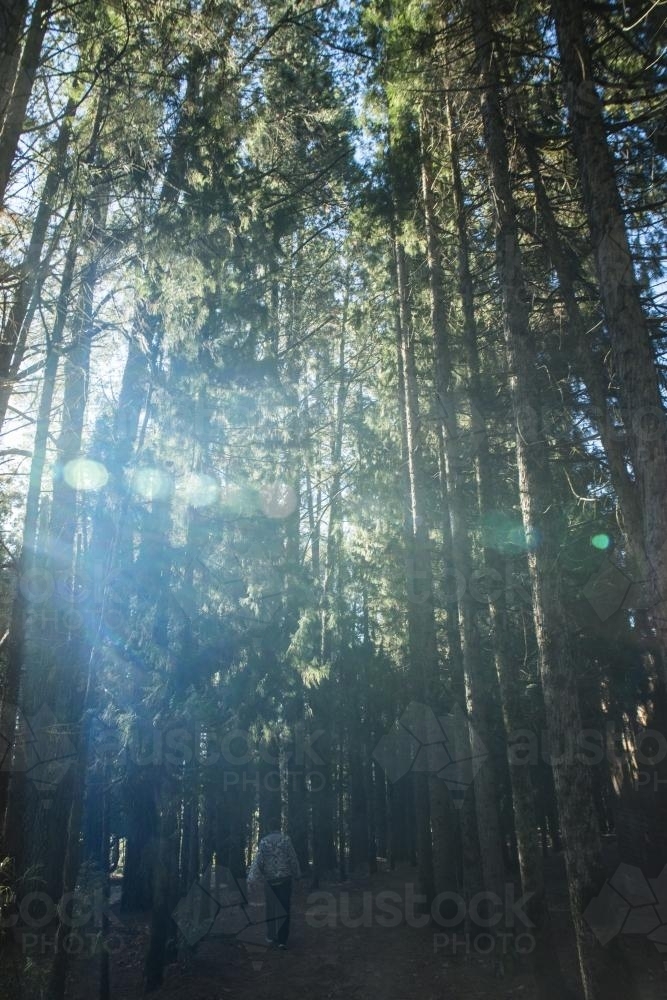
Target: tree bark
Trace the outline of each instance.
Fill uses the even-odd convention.
[[[0,206],[4,205],[6,192],[10,177],[11,169],[24,125],[26,111],[33,87],[39,63],[43,43],[49,21],[53,0],[37,0],[33,10],[21,58],[13,85],[12,94],[7,104],[2,132],[0,136]]]
[[[50,630],[37,627],[32,635],[41,660],[41,666],[36,665],[25,675],[23,696],[28,712],[33,712],[44,704],[48,705],[60,727],[64,727],[76,745],[84,698],[86,645],[81,627],[71,627],[69,614],[72,608],[70,592],[79,570],[77,534],[79,512],[75,490],[67,481],[65,471],[68,463],[80,456],[87,400],[91,345],[94,329],[94,299],[99,261],[94,242],[89,251],[89,260],[83,270],[75,325],[69,352],[66,359],[61,424],[58,438],[46,565],[59,585],[51,603],[56,625]],[[43,864],[47,890],[53,899],[59,899],[62,892],[63,865],[72,798],[76,793],[76,769],[70,768],[58,785],[58,793],[45,814],[43,803],[36,803],[36,815],[29,809],[24,818],[24,837],[28,852],[28,862]],[[106,197],[101,195],[91,211],[91,224],[97,236],[103,227],[106,214]]]
[[[434,683],[438,668],[437,641],[434,612],[432,568],[424,496],[425,473],[421,419],[418,396],[414,333],[408,287],[405,252],[398,236],[393,233],[393,248],[397,304],[396,325],[399,373],[398,385],[404,445],[407,462],[406,544],[407,566],[406,576],[408,604],[408,644],[413,691],[418,702],[433,710],[436,704],[433,697]],[[429,905],[434,896],[433,854],[428,773],[421,771],[413,773],[415,798],[417,854],[421,894],[425,896]]]
[[[74,101],[70,99],[64,112],[59,134],[54,146],[52,160],[42,192],[25,257],[20,266],[13,304],[3,328],[0,340],[0,428],[3,424],[12,390],[12,375],[17,372],[22,360],[29,322],[33,311],[29,308],[39,292],[49,265],[50,254],[44,255],[44,248],[49,225],[53,217],[56,196],[63,179],[65,158],[70,144],[72,127],[76,106]]]
[[[556,274],[568,321],[567,342],[573,347],[590,399],[589,417],[598,431],[608,461],[611,483],[620,505],[626,537],[640,568],[640,578],[644,579],[643,523],[637,484],[628,472],[627,449],[611,427],[602,361],[597,357],[586,333],[587,326],[578,300],[576,287],[579,270],[577,262],[565,246],[560,234],[557,220],[549,199],[542,176],[539,153],[534,137],[525,130],[520,130],[519,135],[525,152],[532,178],[545,246]]]
[[[486,746],[490,745],[491,729],[490,718],[491,680],[488,667],[483,661],[476,604],[471,592],[473,559],[472,547],[465,513],[466,503],[463,491],[468,478],[464,465],[455,402],[452,391],[452,361],[449,343],[450,335],[446,315],[445,292],[433,201],[433,183],[424,140],[424,124],[422,120],[422,153],[421,174],[431,310],[431,331],[435,376],[437,417],[441,427],[447,504],[450,518],[453,568],[457,584],[457,598],[467,713],[475,735]],[[485,890],[495,895],[499,905],[505,894],[505,876],[497,794],[497,778],[493,759],[489,757],[475,778],[475,801]]]
[[[634,270],[612,154],[607,142],[602,104],[596,90],[587,27],[581,6],[574,0],[553,0],[552,9],[557,33],[561,68],[570,122],[572,141],[579,169],[583,205],[588,221],[607,332],[610,340],[621,411],[627,435],[628,449],[638,488],[643,519],[645,555],[650,574],[653,622],[661,642],[664,670],[667,663],[667,514],[664,499],[667,494],[667,425],[650,334]]]
[[[21,52],[21,38],[28,9],[28,0],[1,0],[0,7],[0,136],[4,126],[5,114],[13,92],[16,74]]]
[[[25,633],[30,605],[25,585],[36,569],[39,558],[36,550],[41,490],[46,462],[51,416],[61,344],[68,312],[79,242],[78,234],[74,234],[67,252],[56,308],[54,325],[49,340],[36,421],[20,552],[17,569],[19,585],[13,602],[6,667],[2,692],[3,733],[9,744],[13,743],[16,717],[15,710],[19,700],[22,673],[25,660]],[[25,775],[2,770],[0,774],[0,826],[6,851],[18,861],[23,843],[19,819],[22,809]],[[7,812],[10,782],[14,784],[11,795],[14,800],[10,816]]]
[[[468,372],[468,392],[470,405],[472,450],[476,473],[479,509],[482,518],[492,516],[498,509],[493,486],[493,477],[486,425],[482,411],[483,393],[480,381],[480,365],[468,231],[465,214],[464,193],[450,96],[446,95],[446,122],[452,185],[452,196],[458,242],[458,282],[463,311],[463,346]],[[556,951],[550,942],[551,920],[546,898],[542,857],[538,835],[535,802],[535,784],[529,768],[520,763],[510,761],[509,768],[514,825],[522,891],[531,895],[527,910],[535,928],[536,945],[533,954],[533,968],[541,995],[547,1000],[565,995],[566,991]],[[488,603],[491,628],[494,639],[495,663],[506,735],[519,731],[525,723],[521,698],[521,681],[515,659],[510,651],[504,585],[506,578],[504,561],[485,543],[482,547],[483,569],[489,582]],[[427,176],[427,192],[431,184]]]
[[[548,727],[551,744],[559,747],[569,734],[581,732],[582,725],[574,659],[558,586],[558,574],[555,567],[558,540],[547,448],[540,422],[540,409],[535,370],[535,351],[522,266],[517,217],[513,194],[504,121],[500,103],[501,85],[488,9],[482,0],[471,0],[469,7],[475,45],[476,68],[480,89],[481,114],[495,211],[497,268],[502,288],[503,323],[516,430],[516,448],[522,517],[529,551],[529,567],[540,673],[544,693]],[[553,766],[561,825],[563,830],[568,884],[585,1000],[610,1000],[631,995],[632,983],[612,958],[612,949],[603,949],[584,917],[584,910],[603,885],[605,876],[600,851],[599,830],[590,810],[592,791],[590,775],[584,763],[561,759]]]

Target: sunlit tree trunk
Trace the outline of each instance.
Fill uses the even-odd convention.
[[[627,545],[636,576],[641,581],[648,582],[650,561],[644,546],[643,520],[638,482],[628,473],[627,456],[627,432],[620,441],[611,424],[602,363],[587,344],[586,327],[576,294],[577,265],[565,247],[541,176],[539,157],[531,136],[522,133],[522,141],[530,167],[542,224],[545,244],[557,277],[569,325],[569,338],[591,401],[590,415],[592,424],[597,427],[607,458],[611,482],[619,503]],[[650,767],[647,772],[652,778],[653,795],[648,817],[649,827],[646,846],[651,873],[657,876],[665,864],[664,831],[667,820],[667,761],[657,759],[655,768]],[[665,672],[658,653],[650,655],[650,666],[654,675],[651,683],[653,708],[651,722],[652,728],[664,733],[667,720],[667,688]],[[647,618],[645,614],[636,616],[641,620]]]
[[[555,566],[558,536],[546,442],[540,420],[540,404],[535,368],[535,351],[522,266],[516,208],[513,195],[504,122],[500,102],[500,80],[494,53],[494,41],[488,9],[481,0],[471,0],[469,11],[473,29],[483,128],[495,211],[497,267],[502,289],[503,322],[516,429],[516,449],[522,517],[529,551],[529,566],[538,656],[551,746],[565,745],[563,741],[582,728],[575,663],[559,590],[559,576]],[[602,947],[584,917],[585,908],[604,883],[598,827],[591,813],[592,789],[590,773],[583,762],[560,760],[553,765],[564,846],[569,890],[583,987],[587,1000],[610,1000],[631,995],[631,983],[623,978],[610,950]]]
[[[450,96],[446,96],[446,124],[452,186],[452,196],[457,238],[459,293],[463,309],[463,348],[468,371],[467,382],[471,416],[472,450],[476,473],[479,509],[483,520],[498,510],[485,420],[482,412],[483,394],[480,382],[480,363],[473,283],[470,265],[470,249],[462,179]],[[535,784],[530,768],[510,760],[509,771],[512,795],[513,814],[522,889],[531,895],[527,910],[535,928],[536,945],[533,964],[541,995],[548,998],[564,995],[564,986],[557,956],[550,939],[552,925],[546,901],[542,857],[538,835],[535,802]],[[515,657],[510,650],[504,589],[506,576],[504,563],[488,545],[482,545],[482,564],[487,577],[489,614],[494,643],[494,656],[506,733],[511,734],[519,731],[525,724],[521,680]]]
[[[479,632],[478,611],[472,592],[473,555],[466,515],[465,487],[467,478],[461,452],[461,443],[452,388],[452,362],[446,313],[445,290],[433,201],[433,184],[427,152],[423,144],[421,172],[431,310],[431,327],[435,373],[437,419],[441,423],[447,499],[451,528],[452,560],[456,581],[463,668],[465,681],[466,705],[475,736],[486,746],[490,743],[490,703],[492,683],[488,664],[484,663]],[[505,877],[497,795],[497,779],[493,760],[489,759],[476,775],[474,793],[485,890],[502,900],[504,895]],[[422,144],[424,138],[422,121]]]
[[[71,625],[72,602],[69,594],[74,594],[76,574],[81,567],[77,539],[78,508],[75,489],[66,481],[64,470],[68,463],[80,455],[87,398],[91,342],[93,334],[93,299],[97,281],[98,261],[96,244],[92,241],[88,251],[89,261],[83,269],[71,340],[66,358],[61,425],[56,448],[57,452],[48,535],[39,539],[41,565],[48,578],[59,584],[49,602],[35,609],[25,622],[23,638],[16,637],[22,645],[22,656],[30,658],[30,670],[25,672],[22,684],[21,701],[28,718],[46,704],[54,716],[58,730],[77,746],[77,719],[80,715],[85,681],[82,659],[86,652],[80,627]],[[42,875],[51,898],[58,900],[61,894],[68,818],[75,790],[76,768],[68,768],[59,784],[54,802],[44,803],[33,786],[16,775],[18,801],[11,811],[21,813],[21,834],[14,844],[19,871],[33,864],[42,865]],[[90,211],[91,224],[97,235],[103,226],[106,213],[106,198],[101,192]],[[73,266],[73,247],[65,266],[65,276],[69,281],[68,268]],[[14,817],[8,817],[8,831],[14,830]]]
[[[79,505],[68,464],[81,456],[85,417],[89,394],[89,379],[92,342],[94,334],[94,298],[99,269],[98,246],[94,241],[88,253],[91,258],[83,269],[75,327],[65,362],[61,428],[58,439],[48,544],[49,557],[48,562],[56,579],[60,581],[60,593],[54,595],[55,628],[49,637],[42,635],[39,641],[44,646],[46,677],[38,671],[26,675],[26,700],[36,706],[45,701],[50,705],[59,724],[67,727],[76,746],[87,680],[87,638],[82,627],[74,628],[69,624],[68,613],[73,606],[69,592],[76,590],[76,578],[82,567],[77,565],[76,551],[79,546]],[[49,808],[48,817],[42,815],[35,825],[49,840],[49,848],[41,856],[46,863],[46,882],[55,900],[61,895],[63,854],[67,838],[67,827],[73,800],[79,805],[83,797],[83,787],[80,782],[85,773],[85,762],[82,768],[71,768],[60,783],[56,800]],[[91,226],[97,237],[103,229],[107,207],[105,193],[99,193],[90,214]],[[34,836],[35,827],[28,827],[24,833],[29,844]],[[51,661],[54,651],[58,659],[55,673]]]
[[[573,350],[591,402],[589,416],[598,431],[608,462],[611,482],[619,503],[627,539],[638,566],[640,579],[645,579],[645,555],[643,551],[643,523],[637,484],[628,471],[626,443],[612,428],[605,382],[605,371],[602,360],[596,355],[587,333],[587,325],[577,297],[577,279],[580,269],[576,260],[561,236],[557,220],[549,199],[542,176],[539,154],[534,137],[522,129],[520,135],[531,173],[541,225],[542,238],[556,274],[568,321],[567,342]]]
[[[67,252],[56,308],[54,325],[49,340],[35,425],[35,433],[23,525],[21,548],[17,568],[19,584],[13,602],[6,667],[2,692],[3,733],[10,746],[15,736],[16,707],[19,701],[21,677],[25,661],[25,635],[30,609],[28,582],[34,575],[40,561],[36,548],[42,485],[46,463],[52,411],[62,340],[67,318],[79,244],[79,235],[76,231]],[[0,829],[4,830],[5,849],[9,855],[19,859],[23,846],[20,818],[24,805],[25,775],[17,772],[12,778],[10,770],[1,770],[0,775]],[[11,814],[6,816],[10,779],[13,784]]]
[[[552,4],[573,144],[579,169],[582,200],[589,226],[606,328],[609,337],[620,405],[627,436],[628,449],[638,487],[644,530],[644,548],[650,572],[653,622],[661,642],[665,670],[667,663],[667,514],[665,503],[667,492],[667,425],[649,329],[634,271],[613,159],[607,140],[602,105],[596,89],[587,26],[581,6],[572,0],[555,0]]]
[[[54,146],[51,164],[42,191],[38,210],[31,230],[29,243],[23,260],[19,267],[13,304],[2,330],[0,341],[0,428],[4,421],[12,390],[12,384],[22,362],[30,323],[49,264],[53,246],[45,253],[46,238],[49,226],[53,219],[56,195],[63,181],[65,160],[70,143],[73,120],[76,109],[75,101],[70,100],[64,112],[59,134]]]
[[[0,135],[0,206],[4,204],[12,166],[23,128],[28,104],[39,64],[43,42],[49,22],[53,0],[37,0],[32,12],[26,38],[11,95],[7,103],[2,131]]]

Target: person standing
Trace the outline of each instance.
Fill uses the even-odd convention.
[[[293,879],[300,877],[300,866],[291,839],[281,831],[281,823],[279,817],[272,817],[268,825],[269,832],[261,839],[256,853],[248,870],[248,883],[251,884],[263,877],[264,882],[267,928],[267,943],[275,943],[279,949],[285,950],[289,936],[292,887]]]

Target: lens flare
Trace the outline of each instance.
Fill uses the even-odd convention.
[[[97,461],[85,458],[77,458],[66,463],[63,469],[63,477],[66,483],[73,489],[79,491],[92,491],[102,489],[109,480],[109,474],[105,466]]]
[[[482,525],[482,537],[484,544],[500,552],[510,555],[533,550],[539,546],[541,538],[539,533],[535,528],[527,532],[520,517],[513,513],[506,513],[498,511],[487,515],[484,519]]]
[[[144,499],[148,501],[164,499],[169,495],[171,487],[171,478],[160,469],[146,466],[136,469],[132,475],[131,484],[132,490]]]
[[[196,473],[189,476],[186,481],[184,488],[185,497],[188,504],[196,508],[214,505],[218,501],[220,493],[218,484],[213,477],[202,473]]]
[[[297,506],[297,496],[295,491],[289,484],[277,481],[261,491],[261,501],[262,509],[265,515],[272,518],[285,518],[294,512]]]

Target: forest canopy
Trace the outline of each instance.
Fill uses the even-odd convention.
[[[323,0],[0,0],[0,546],[0,998],[129,997],[168,989],[177,957],[191,973],[213,933],[192,931],[192,886],[216,901],[224,878],[243,880],[260,838],[281,820],[312,891],[411,872],[428,912],[444,892],[461,901],[462,930],[471,932],[471,899],[487,894],[493,975],[524,976],[530,998],[639,999],[664,968],[667,844],[667,425],[665,420],[667,136],[665,1],[570,0],[509,4],[501,0]],[[67,904],[96,896],[106,901],[84,956],[73,955]],[[123,963],[106,947],[120,914],[135,941],[136,985],[113,991]],[[509,964],[504,953],[517,932],[504,905],[509,887],[525,897],[532,947]],[[37,921],[27,901],[39,892],[48,916]],[[629,931],[617,908],[644,907]],[[499,996],[492,976],[469,997]],[[278,975],[274,996],[294,997]]]

